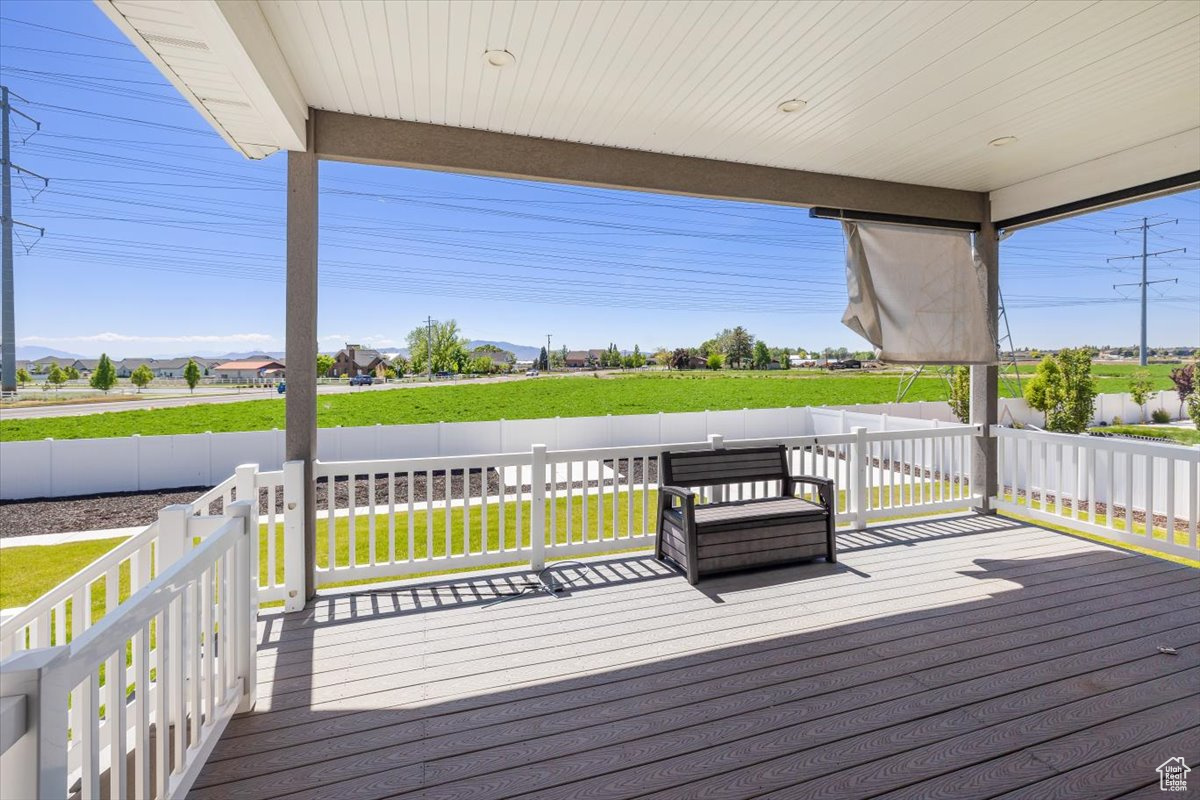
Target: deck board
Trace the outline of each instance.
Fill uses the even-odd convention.
[[[1200,581],[1195,570],[1005,519],[964,516],[876,527],[839,536],[840,561],[713,577],[692,588],[682,576],[641,555],[606,558],[566,598],[530,597],[484,606],[526,576],[448,577],[370,595],[324,597],[299,614],[267,616],[260,626],[259,701],[255,711],[233,719],[189,795],[196,798],[469,798],[919,797],[1066,796],[1065,776],[1110,796],[1138,791],[1156,777],[1152,768],[1172,754],[1198,760],[1195,721],[1200,715]],[[1148,773],[1113,779],[1157,758]],[[1159,755],[1157,741],[1185,749]],[[1171,644],[1179,654],[1161,655],[1159,644]]]

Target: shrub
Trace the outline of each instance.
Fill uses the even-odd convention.
[[[1096,391],[1095,382],[1091,376],[1091,358],[1084,349],[1065,349],[1053,356],[1047,356],[1040,361],[1034,376],[1024,387],[1024,397],[1029,406],[1044,413],[1048,430],[1069,433],[1081,433],[1091,421]]]
[[[970,422],[970,371],[968,367],[960,366],[954,368],[950,382],[950,391],[949,404],[953,414],[961,423],[966,424]]]
[[[1200,429],[1200,391],[1194,390],[1188,397],[1186,403],[1188,415],[1197,429]]]
[[[1168,412],[1163,409],[1157,409],[1152,412],[1151,417],[1152,422],[1159,424],[1165,424],[1170,422],[1171,418]]]
[[[1122,418],[1118,415],[1113,417],[1111,425],[1115,426],[1119,426],[1123,424]]]

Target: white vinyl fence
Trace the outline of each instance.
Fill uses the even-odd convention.
[[[528,450],[536,442],[557,449],[643,445],[702,440],[715,433],[734,439],[814,433],[814,420],[822,420],[822,433],[832,425],[841,433],[858,424],[877,425],[876,415],[817,408],[779,408],[683,413],[407,425],[322,428],[318,432],[318,457],[325,461],[384,459],[402,454],[407,457],[439,457]],[[230,475],[239,464],[255,463],[268,470],[281,470],[284,456],[283,430],[50,441],[0,442],[0,500],[215,485]],[[931,421],[896,419],[894,426],[928,427]]]

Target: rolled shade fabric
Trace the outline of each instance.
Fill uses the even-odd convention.
[[[972,245],[970,232],[882,223],[842,221],[847,244],[846,269],[849,300],[842,322],[877,347],[883,361],[919,364],[997,364],[998,349],[986,300],[986,272]]]

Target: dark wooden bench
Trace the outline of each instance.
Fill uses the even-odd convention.
[[[836,562],[834,530],[836,505],[833,481],[825,478],[790,475],[786,446],[739,448],[661,453],[659,464],[661,483],[659,493],[656,558],[669,559],[685,570],[690,584],[695,584],[702,575],[746,568],[788,563],[824,555],[827,561]],[[764,481],[779,486],[779,494],[755,499],[697,504],[694,489]],[[819,504],[795,496],[797,486],[816,486]]]

